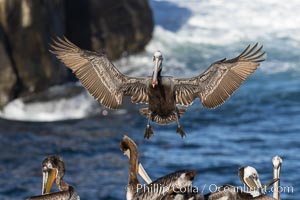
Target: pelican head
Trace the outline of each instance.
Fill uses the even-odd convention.
[[[280,177],[280,171],[282,163],[282,161],[281,157],[277,156],[274,156],[272,160],[273,166],[273,171],[275,180],[276,178],[279,179]]]
[[[154,88],[158,83],[158,76],[159,76],[162,69],[162,65],[163,57],[161,52],[160,51],[156,51],[154,54],[153,58],[154,66],[153,74],[152,79],[152,87]]]
[[[181,188],[187,187],[192,185],[192,183],[196,174],[196,171],[194,170],[189,170],[187,171],[182,173],[178,179],[177,180],[175,184],[176,187]]]
[[[261,183],[259,179],[259,176],[257,170],[253,167],[250,166],[240,167],[238,173],[240,178],[243,183],[249,187],[252,191],[256,191],[260,193],[260,194],[264,194],[263,188]]]
[[[45,158],[42,164],[43,179],[42,192],[43,196],[45,194],[51,193],[50,192],[54,182],[55,180],[58,186],[59,180],[60,182],[63,177],[65,172],[65,168],[64,163],[60,157],[56,156],[50,156],[46,158]]]
[[[282,163],[282,159],[278,156],[274,156],[272,160],[273,166],[273,168],[279,171],[281,167]]]
[[[129,158],[130,158],[130,149],[134,151],[135,152],[137,152],[137,146],[133,140],[127,136],[124,136],[122,142],[120,144],[120,149],[124,154],[125,155]]]

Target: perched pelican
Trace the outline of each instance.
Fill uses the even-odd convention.
[[[147,184],[149,184],[153,181],[151,179],[145,170],[141,163],[139,163],[138,169],[138,173]],[[129,148],[125,150],[124,148],[124,155],[126,155],[129,159],[130,161],[130,152]],[[136,144],[129,138],[128,137],[129,142],[131,145],[135,145],[136,147]],[[137,153],[137,147],[133,149],[136,149],[136,152],[132,152],[135,154]]]
[[[257,170],[253,167],[249,166],[245,166],[238,169],[238,175],[243,183],[250,188],[250,192],[251,192],[253,196],[257,196],[265,194],[265,191],[260,181],[259,176]]]
[[[140,199],[147,200],[154,200],[163,199],[167,200],[174,199],[178,199],[178,200],[182,197],[186,195],[192,196],[192,192],[186,191],[192,188],[191,186],[196,172],[193,170],[183,170],[172,173],[160,178],[153,182],[149,184],[145,185],[140,184],[138,177],[138,153],[137,146],[131,138],[124,136],[120,146],[121,151],[125,154],[129,150],[130,154],[129,167],[129,177],[126,198],[128,200],[136,200]],[[180,191],[184,190],[184,192]]]
[[[104,54],[89,51],[81,49],[67,39],[57,38],[51,46],[54,49],[49,51],[57,56],[66,66],[72,70],[83,85],[90,93],[96,99],[105,106],[111,109],[117,109],[121,106],[123,96],[131,96],[132,102],[149,104],[147,108],[141,108],[140,113],[148,119],[144,137],[149,138],[154,134],[150,125],[150,120],[160,124],[168,124],[172,122],[177,122],[177,131],[182,137],[186,136],[178,120],[187,109],[176,105],[190,106],[196,98],[200,98],[203,105],[208,108],[214,108],[224,103],[240,86],[247,77],[253,73],[264,59],[265,52],[261,52],[263,47],[256,44],[253,46],[249,46],[238,56],[230,60],[223,59],[213,63],[208,69],[199,75],[191,78],[177,78],[161,75],[163,57],[161,51],[156,51],[153,57],[154,67],[152,76],[142,78],[130,77],[123,74],[112,64]]]
[[[229,185],[225,185],[218,188],[217,191],[205,195],[205,199],[212,200],[245,200],[253,200],[251,199],[260,200],[275,200],[274,198],[269,196],[265,195],[263,186],[262,185],[259,179],[259,176],[255,168],[248,166],[244,167],[240,167],[238,171],[238,174],[241,180],[244,184],[250,188],[250,191],[246,190],[242,190],[241,187],[236,187]],[[267,187],[275,182],[277,180],[273,180],[267,184],[266,187]]]
[[[273,197],[278,200],[280,200],[280,193],[279,189],[280,181],[280,171],[282,163],[282,159],[278,156],[274,156],[272,160],[273,166],[273,177],[274,179],[278,179],[278,181],[274,183]]]
[[[273,184],[274,184],[280,179],[275,178],[264,185],[261,184],[257,170],[253,167],[249,166],[247,166],[239,168],[238,173],[239,176],[241,180],[244,184],[250,188],[250,192],[253,197],[258,197],[268,199],[275,199],[264,194],[266,193],[266,188]]]
[[[253,195],[253,194],[246,191],[244,191],[237,187],[235,187],[231,185],[225,185],[218,188],[217,191],[205,195],[205,199],[208,200],[275,200],[274,198],[266,195],[254,196]]]
[[[45,159],[44,160],[42,164],[43,179],[42,190],[42,195],[30,197],[28,200],[58,200],[56,199],[63,200],[80,200],[79,195],[78,197],[77,193],[74,188],[62,180],[65,173],[65,166],[63,161],[60,157],[56,156],[50,156]],[[58,192],[50,193],[54,180],[56,184],[60,191],[61,192]]]
[[[244,191],[237,187],[235,187],[231,185],[225,185],[218,188],[217,191],[210,193],[205,195],[205,199],[208,200],[275,200],[274,198],[266,195],[254,196],[253,194],[246,191]]]

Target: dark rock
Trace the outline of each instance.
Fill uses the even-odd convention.
[[[52,37],[66,35],[69,39],[82,48],[106,52],[110,58],[115,59],[120,57],[123,52],[132,53],[141,51],[151,38],[153,29],[153,24],[152,13],[148,4],[147,0],[116,0],[112,1],[84,0],[21,0],[2,0],[0,3],[0,26],[2,34],[0,42],[0,67],[1,71],[0,84],[0,106],[17,97],[23,96],[45,90],[49,86],[70,81],[71,73],[52,55],[48,51],[50,42]]]
[[[64,5],[63,1],[56,0],[52,1],[7,0],[2,2],[1,6],[5,8],[1,16],[1,26],[5,34],[6,45],[8,50],[7,52],[13,63],[11,67],[14,69],[9,72],[13,72],[19,81],[17,86],[19,89],[14,91],[11,98],[43,90],[51,85],[64,82],[62,81],[67,75],[67,70],[57,65],[57,63],[48,51],[50,39],[52,35],[64,32]]]
[[[98,50],[104,51],[108,56],[109,58],[114,59],[119,58],[124,51],[129,54],[144,50],[145,45],[151,40],[154,24],[152,16],[152,12],[148,3],[146,0],[122,0],[106,1],[92,0],[88,1],[84,0],[66,0],[67,24],[67,35],[71,40],[82,48]]]
[[[10,59],[7,53],[7,51],[4,38],[4,34],[0,28],[0,62],[1,60],[0,69],[1,74],[0,77],[0,107],[6,103],[10,100],[11,92],[16,82],[16,76],[13,70],[12,64]]]

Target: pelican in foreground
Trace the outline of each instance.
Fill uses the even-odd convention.
[[[153,58],[154,66],[152,76],[140,78],[127,76],[121,73],[110,61],[104,54],[89,51],[81,49],[67,39],[56,38],[53,43],[51,52],[57,56],[77,77],[90,94],[103,105],[111,109],[118,109],[122,104],[122,100],[124,96],[130,96],[133,103],[143,103],[148,104],[148,107],[140,109],[140,113],[148,119],[144,137],[149,139],[153,135],[153,131],[150,125],[150,120],[162,125],[177,122],[177,133],[184,137],[185,133],[179,123],[179,119],[187,109],[183,106],[190,106],[196,98],[200,99],[204,107],[209,108],[215,108],[223,103],[238,89],[245,79],[253,73],[264,59],[265,52],[262,51],[263,46],[256,44],[253,46],[249,46],[238,56],[232,59],[223,59],[215,62],[205,71],[197,76],[190,78],[177,78],[169,76],[162,76],[162,70],[163,54],[159,51],[155,52]]]
[[[136,144],[128,137],[126,136],[127,138],[124,137],[123,141],[127,142],[127,146],[134,146],[131,150],[132,152],[130,153],[130,148],[125,148],[125,146],[122,150],[125,156],[126,155],[129,159],[130,161],[130,155],[133,154],[131,155],[135,156],[133,159],[137,159],[135,158],[136,156],[137,154],[138,156],[137,148]],[[138,168],[138,173],[147,184],[153,183],[151,179],[145,170],[141,163],[139,163]]]
[[[231,185],[225,185],[218,188],[217,191],[205,195],[205,199],[208,200],[275,200],[274,198],[266,195],[254,196],[253,194],[246,191],[242,190],[238,187],[235,187]]]
[[[138,176],[138,153],[137,146],[131,138],[124,136],[120,146],[121,151],[125,154],[128,150],[130,152],[129,167],[129,177],[126,196],[126,200],[159,200],[163,199],[167,200],[176,199],[189,199],[187,197],[188,195],[190,199],[199,200],[201,199],[197,198],[197,194],[193,194],[191,186],[196,172],[193,170],[182,170],[169,174],[154,181],[149,184],[143,185],[139,183]],[[180,189],[184,189],[186,192],[182,193]]]
[[[272,160],[273,168],[273,177],[274,179],[278,179],[278,181],[274,183],[274,188],[273,197],[278,200],[280,200],[280,193],[279,189],[280,183],[280,172],[282,163],[282,159],[278,156],[274,156]]]
[[[73,187],[65,182],[64,183],[63,177],[65,173],[65,166],[63,161],[60,157],[56,156],[50,156],[45,159],[44,160],[42,164],[43,179],[42,188],[42,195],[30,197],[28,200],[80,200],[79,195],[78,197],[77,193]],[[52,186],[54,182],[55,182],[60,192],[49,193],[51,192],[51,190]]]
[[[238,169],[238,174],[241,180],[246,186],[250,188],[250,190],[244,190],[240,187],[235,187],[231,185],[225,185],[218,188],[216,192],[208,193],[210,194],[205,195],[205,199],[210,200],[243,200],[275,200],[274,198],[269,196],[265,195],[265,191],[259,179],[259,176],[255,168],[254,168],[250,166],[245,166],[247,167],[242,167]],[[274,182],[278,180],[273,180],[268,183],[267,183],[265,187],[267,187],[274,183]]]
[[[261,184],[257,170],[253,167],[249,166],[247,166],[239,168],[238,173],[239,176],[241,180],[244,184],[250,188],[250,194],[254,197],[264,199],[271,199],[269,200],[275,199],[271,197],[266,195],[266,188],[267,188],[273,184],[275,185],[279,180],[279,179],[274,177],[274,179],[263,185]]]
[[[238,176],[239,176],[242,183],[243,183],[250,188],[250,192],[251,192],[253,196],[257,196],[265,194],[265,189],[264,189],[262,184],[261,184],[257,170],[253,167],[249,166],[245,166],[238,169]]]

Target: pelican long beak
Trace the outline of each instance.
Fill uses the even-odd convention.
[[[128,148],[127,150],[123,151],[124,155],[126,155],[130,160],[130,152]]]
[[[274,178],[276,179],[273,179],[270,181],[264,184],[263,187],[267,188],[274,184],[276,182],[280,180],[279,178]]]
[[[145,170],[141,163],[139,163],[139,167],[138,172],[139,174],[146,183],[148,184],[152,183],[152,180],[151,179]]]
[[[262,185],[260,181],[257,177],[250,176],[250,177],[245,179],[245,181],[246,185],[252,189],[252,190],[256,190],[264,194],[264,191],[262,191],[263,189]]]
[[[162,60],[159,58],[155,58],[155,62],[154,60],[155,63],[153,72],[152,81],[152,87],[154,88],[158,83],[158,74],[160,67],[161,69]]]
[[[50,193],[52,186],[56,178],[58,170],[56,169],[51,169],[51,170],[43,172],[43,180],[42,191],[42,195]]]
[[[279,179],[280,177],[281,164],[279,164],[278,167],[273,170],[273,171],[275,174],[273,176]]]

